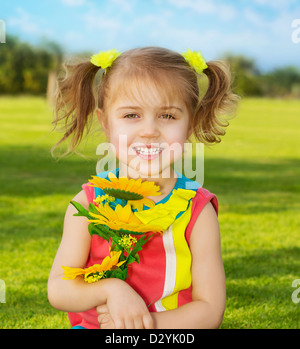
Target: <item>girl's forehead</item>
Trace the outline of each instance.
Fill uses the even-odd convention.
[[[185,103],[184,92],[173,79],[169,79],[161,77],[158,79],[152,79],[149,77],[126,77],[124,78],[118,78],[111,82],[108,95],[108,102],[110,106],[114,105],[116,106],[120,104],[153,106],[158,105],[164,106],[173,105],[174,103],[184,105]]]

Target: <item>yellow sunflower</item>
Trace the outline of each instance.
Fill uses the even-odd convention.
[[[68,280],[74,279],[78,276],[84,276],[85,280],[87,281],[89,274],[97,274],[101,276],[102,277],[105,271],[107,271],[113,269],[113,268],[121,266],[125,261],[123,261],[119,262],[120,254],[121,256],[122,251],[115,252],[110,249],[110,256],[105,257],[102,262],[101,264],[96,264],[87,268],[75,268],[64,266],[62,266],[62,267],[64,271],[64,277],[61,279]]]
[[[108,203],[105,203],[104,206],[100,205],[99,207],[95,206],[99,213],[99,215],[93,212],[89,212],[90,215],[96,219],[89,219],[88,221],[96,224],[100,224],[107,225],[110,229],[115,230],[121,230],[128,231],[133,233],[154,232],[162,232],[163,230],[160,226],[156,225],[146,224],[142,223],[140,219],[132,212],[130,204],[127,203],[125,207],[118,204],[114,210],[110,207]]]
[[[159,186],[155,185],[154,182],[150,182],[146,181],[142,182],[142,179],[135,180],[124,177],[117,178],[111,171],[108,175],[109,180],[95,176],[92,176],[92,179],[89,180],[91,186],[100,188],[107,194],[123,200],[128,200],[129,204],[138,210],[142,209],[144,205],[148,207],[154,207],[155,203],[151,200],[145,197],[148,196],[153,196],[162,195],[159,191]]]

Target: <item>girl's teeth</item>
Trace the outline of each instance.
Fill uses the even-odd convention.
[[[136,151],[144,155],[149,155],[149,154],[151,155],[159,153],[162,149],[160,148],[153,148],[147,149],[149,148],[145,148],[135,147]]]

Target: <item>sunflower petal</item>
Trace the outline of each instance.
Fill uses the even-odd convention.
[[[64,271],[64,277],[61,279],[68,280],[75,279],[76,277],[81,275],[85,273],[84,272],[85,270],[81,268],[75,268],[64,266],[62,266],[62,268]]]
[[[136,180],[132,179],[128,179],[127,177],[123,177],[117,178],[115,174],[109,171],[108,175],[108,179],[102,178],[97,177],[99,176],[92,176],[92,179],[89,180],[90,184],[88,185],[104,189],[102,190],[109,189],[118,189],[126,192],[130,191],[132,193],[138,194],[138,199],[142,198],[146,196],[153,196],[160,195],[159,186],[155,185],[154,182],[150,182],[146,181],[142,182],[142,179],[140,178]],[[131,199],[131,197],[126,199],[126,200]],[[124,197],[124,192],[123,195]]]
[[[63,279],[66,280],[74,279],[78,276],[85,276],[85,281],[89,282],[88,278],[86,278],[89,274],[98,273],[99,273],[110,270],[116,266],[119,267],[127,260],[119,262],[120,254],[121,256],[121,251],[111,251],[111,247],[109,247],[110,255],[105,257],[102,262],[101,264],[95,264],[89,267],[84,269],[82,268],[74,268],[62,266],[62,267],[64,271],[64,275]]]

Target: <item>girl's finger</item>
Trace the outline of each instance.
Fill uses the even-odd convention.
[[[147,329],[153,329],[154,327],[154,323],[151,315],[149,314],[143,316],[143,320],[144,328]]]
[[[125,321],[125,329],[135,329],[134,319],[128,319],[128,317]]]
[[[134,321],[134,329],[144,329],[143,321],[142,318],[138,317],[139,318],[135,318]]]
[[[107,313],[105,313],[98,316],[98,320],[100,327],[100,329],[114,329],[115,327],[114,323],[109,314]]]
[[[109,313],[109,310],[106,304],[104,304],[102,305],[98,306],[97,305],[96,310],[98,314]]]
[[[123,319],[118,317],[118,318],[112,320],[114,320],[115,328],[118,329],[125,329],[125,325]]]
[[[100,325],[102,324],[104,319],[105,319],[105,314],[102,314],[97,317],[99,318],[97,318]]]

